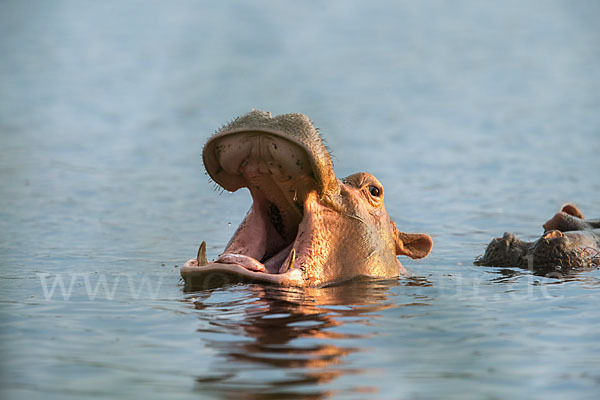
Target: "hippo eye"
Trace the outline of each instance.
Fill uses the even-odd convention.
[[[372,185],[370,186],[369,187],[369,191],[371,195],[375,197],[379,197],[381,194],[381,189],[376,186]]]

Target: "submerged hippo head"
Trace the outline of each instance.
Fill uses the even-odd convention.
[[[272,117],[270,113],[254,110],[225,126],[209,139],[203,150],[203,162],[210,177],[225,190],[234,191],[244,187],[249,188],[253,201],[252,207],[221,255],[213,262],[208,263],[202,246],[198,258],[187,262],[181,270],[182,276],[188,285],[218,276],[268,282],[284,285],[317,286],[350,279],[358,276],[389,277],[397,276],[404,270],[395,255],[404,255],[414,258],[426,257],[432,246],[432,239],[426,234],[410,234],[399,232],[385,210],[383,187],[375,177],[366,173],[358,173],[339,180],[334,174],[330,156],[317,131],[306,116],[301,114],[289,114]]]
[[[544,273],[557,271],[576,270],[592,268],[600,264],[600,230],[596,229],[600,225],[597,220],[584,220],[583,214],[573,205],[567,204],[552,218],[543,225],[545,231],[540,238],[532,242],[522,241],[511,233],[505,233],[502,238],[493,239],[488,246],[484,254],[475,261],[475,265],[481,265],[497,267],[518,267],[531,268],[536,272]]]
[[[493,239],[488,246],[484,254],[475,261],[475,265],[481,265],[497,267],[530,267],[537,271],[590,268],[598,264],[598,246],[596,233],[592,231],[585,231],[561,232],[556,229],[545,233],[537,240],[532,242],[522,241],[511,233],[505,233],[502,238]]]
[[[525,259],[530,243],[522,241],[514,234],[507,232],[500,238],[492,239],[483,256],[479,257],[475,262],[476,265],[484,265],[498,267],[514,267],[512,266],[524,267],[527,265]]]
[[[565,270],[576,270],[592,268],[598,265],[599,245],[599,237],[597,232],[589,230],[562,232],[558,230],[552,230],[543,234],[541,238],[532,243],[528,254],[535,269],[554,270],[558,271]]]

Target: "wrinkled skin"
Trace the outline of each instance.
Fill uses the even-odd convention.
[[[530,242],[520,240],[513,233],[505,233],[503,237],[493,239],[488,246],[484,255],[476,260],[474,264],[497,267],[514,267],[531,268],[537,272],[552,272],[577,270],[595,268],[600,264],[600,220],[585,220],[583,215],[579,209],[572,204],[563,205],[563,209],[543,225],[545,232],[538,240]]]
[[[274,117],[257,109],[225,126],[209,139],[203,150],[204,165],[212,180],[229,192],[245,187],[249,189],[253,200],[252,207],[221,255],[211,262],[206,261],[205,246],[201,246],[198,257],[189,261],[182,267],[181,274],[187,285],[200,286],[213,285],[215,281],[232,282],[241,280],[258,281],[291,286],[321,286],[362,276],[377,277],[393,277],[406,272],[396,256],[403,255],[413,258],[423,258],[431,251],[432,241],[428,235],[400,233],[385,210],[383,187],[375,177],[366,173],[357,173],[340,180],[335,176],[330,156],[317,131],[306,116],[299,114],[287,114]]]

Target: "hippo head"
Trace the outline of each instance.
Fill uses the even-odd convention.
[[[517,266],[524,267],[527,265],[525,259],[530,243],[521,240],[514,234],[507,232],[500,238],[492,239],[483,256],[479,257],[475,262],[476,265],[483,265],[497,267],[510,267]]]
[[[534,242],[531,247],[528,255],[535,270],[544,270],[559,271],[591,268],[598,264],[598,246],[596,234],[591,231],[572,231],[564,233],[558,230],[552,230],[544,233],[541,238]]]
[[[598,254],[598,236],[593,230],[564,232],[557,230],[546,231],[539,239],[532,242],[523,241],[511,233],[505,233],[503,237],[493,239],[488,246],[483,256],[476,259],[475,264],[496,267],[517,267],[530,268],[537,273],[544,273],[589,268],[599,264]]]
[[[247,280],[297,286],[320,286],[361,276],[382,277],[396,276],[405,271],[395,255],[404,255],[414,258],[426,257],[432,246],[432,239],[426,234],[410,234],[399,232],[384,208],[384,189],[375,177],[366,173],[357,173],[340,180],[334,174],[331,158],[318,133],[306,116],[301,114],[287,114],[274,117],[269,113],[256,110],[240,117],[222,128],[209,139],[203,150],[204,165],[212,180],[226,190],[232,192],[245,187],[250,191],[253,201],[252,207],[222,253],[215,261],[207,262],[203,245],[197,258],[187,262],[180,271],[187,284],[195,285],[217,277],[229,282],[233,280]]]

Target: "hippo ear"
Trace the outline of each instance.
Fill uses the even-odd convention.
[[[428,255],[432,248],[433,242],[430,236],[425,234],[416,234],[406,233],[398,231],[394,223],[392,222],[394,232],[394,236],[396,248],[396,255],[405,255],[414,259],[422,258]]]
[[[562,207],[561,211],[578,218],[583,219],[584,219],[584,217],[582,213],[575,205],[571,204],[566,204]]]

